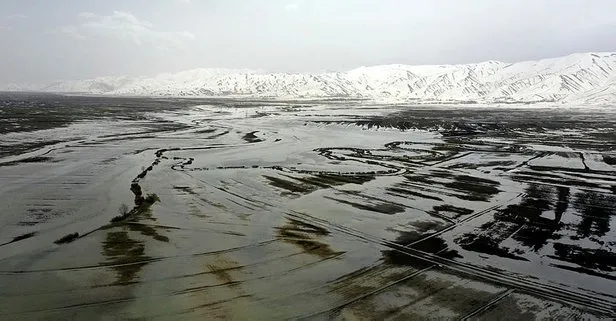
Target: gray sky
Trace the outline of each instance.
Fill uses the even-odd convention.
[[[60,79],[79,79],[110,75],[151,75],[200,67],[246,68],[288,72],[305,71],[345,70],[361,66],[395,63],[410,64],[436,64],[477,62],[487,60],[515,61],[564,55],[575,52],[594,51],[616,51],[616,0],[291,0],[0,0],[0,83],[43,83]]]

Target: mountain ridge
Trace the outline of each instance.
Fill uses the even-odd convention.
[[[616,104],[616,52],[590,52],[573,54],[561,57],[509,63],[492,60],[477,63],[450,65],[409,65],[395,64],[375,66],[364,66],[342,72],[298,73],[268,73],[260,70],[238,69],[211,69],[201,68],[172,73],[166,73],[151,77],[102,77],[78,81],[67,81],[29,89],[48,92],[130,96],[201,97],[239,97],[262,98],[341,98],[368,99],[380,101],[459,102],[491,103],[498,102],[516,103],[557,102],[583,104]]]

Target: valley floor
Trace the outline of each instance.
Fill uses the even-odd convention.
[[[6,117],[0,132],[0,320],[48,319],[199,319],[422,320],[431,318],[496,320],[563,319],[613,319],[616,312],[616,114],[608,110],[592,112],[548,110],[452,108],[362,105],[356,102],[296,102],[204,101],[10,96],[0,111]],[[37,126],[32,111],[17,118],[18,103],[47,103]]]

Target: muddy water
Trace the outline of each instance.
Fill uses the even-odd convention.
[[[613,318],[616,314],[616,265],[614,219],[616,212],[615,114],[598,111],[594,113],[524,110],[410,108],[339,102],[164,101],[89,98],[88,108],[115,106],[112,116],[63,118],[62,125],[4,131],[0,144],[14,148],[0,159],[0,319],[222,319],[407,320],[439,317],[445,319],[576,319]],[[64,105],[86,105],[63,96]]]

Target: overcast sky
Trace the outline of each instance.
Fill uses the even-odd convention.
[[[516,61],[566,55],[574,52],[597,51],[616,51],[616,0],[292,0],[25,0],[0,0],[0,83],[43,83],[61,79],[80,79],[110,75],[151,75],[200,67],[246,68],[289,72],[335,70],[345,70],[361,66],[395,63],[410,64],[445,64],[477,62],[488,60]]]

